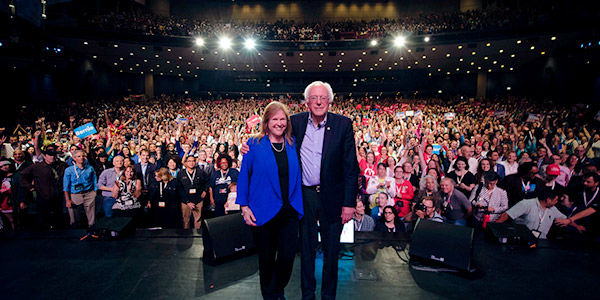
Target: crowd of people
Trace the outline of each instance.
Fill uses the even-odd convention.
[[[428,99],[374,98],[334,100],[329,111],[346,116],[352,120],[355,134],[356,159],[360,168],[358,202],[355,218],[355,230],[410,231],[415,220],[423,218],[466,226],[481,227],[484,223],[531,217],[524,213],[523,201],[533,199],[554,210],[553,220],[538,229],[544,238],[549,232],[557,236],[598,236],[597,218],[600,148],[600,132],[585,105],[563,107],[550,103],[536,103],[523,99],[507,97],[488,101],[469,99]],[[92,226],[98,217],[132,216],[139,227],[184,228],[200,228],[202,219],[240,212],[236,199],[236,184],[243,159],[241,147],[260,130],[259,117],[271,99],[246,99],[203,100],[163,95],[152,99],[130,97],[111,101],[59,105],[50,110],[30,108],[12,132],[3,130],[0,170],[2,185],[2,216],[4,229],[84,227]],[[75,128],[92,122],[97,132],[82,139],[75,134]],[[293,114],[305,110],[299,99],[288,98],[281,100]]]
[[[497,9],[495,10],[478,10],[450,12],[437,14],[424,14],[413,16],[401,17],[397,19],[379,19],[368,21],[296,21],[292,20],[264,21],[231,21],[186,18],[175,16],[167,17],[144,12],[125,12],[117,14],[107,14],[84,18],[81,25],[111,31],[138,33],[146,35],[179,36],[199,36],[210,38],[225,34],[232,36],[251,37],[261,40],[282,40],[287,41],[355,39],[393,36],[399,32],[410,32],[416,35],[423,35],[453,32],[497,30],[503,30],[550,25],[554,22],[564,20],[558,17],[554,10],[535,10],[531,9],[523,10]]]

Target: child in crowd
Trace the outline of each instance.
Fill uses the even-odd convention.
[[[229,189],[230,191],[228,195],[227,201],[225,204],[225,213],[227,214],[231,214],[238,213],[242,210],[240,210],[240,205],[235,203],[237,196],[237,186],[236,182],[234,182],[229,185]]]

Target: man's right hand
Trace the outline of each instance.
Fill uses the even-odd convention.
[[[19,205],[19,208],[22,209],[26,209],[27,207],[25,203],[23,202],[22,201]]]
[[[194,203],[190,202],[188,202],[187,205],[191,210],[195,210],[196,209],[196,205]]]
[[[424,212],[420,210],[416,210],[415,213],[420,219],[424,219],[425,218],[425,214]]]
[[[244,154],[248,153],[249,150],[249,146],[247,144],[243,144],[245,145],[242,145],[242,147],[240,151],[243,154],[241,155],[246,155]]]
[[[66,206],[67,208],[71,208],[72,206],[72,200],[68,199],[66,199]]]

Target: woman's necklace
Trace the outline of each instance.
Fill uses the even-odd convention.
[[[281,153],[284,150],[285,146],[285,144],[282,144],[282,148],[281,149],[277,149],[274,145],[274,143],[271,143],[271,145],[274,151],[279,152],[277,153]]]

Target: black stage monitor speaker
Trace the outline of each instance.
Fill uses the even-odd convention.
[[[203,240],[204,250],[205,258],[213,260],[218,260],[237,253],[250,251],[255,248],[253,234],[249,226],[244,223],[242,215],[238,213],[230,215],[224,216],[204,220]]]
[[[133,222],[133,218],[129,217],[105,217],[100,219],[90,228],[89,232],[99,237],[108,238],[116,238],[131,233],[135,231],[135,227]]]
[[[460,270],[471,271],[471,259],[473,251],[473,230],[472,228],[453,225],[444,223],[440,223],[427,220],[419,220],[415,229],[411,240],[409,254],[413,257],[435,262]]]
[[[536,244],[537,240],[529,228],[525,225],[520,224],[498,223],[487,223],[487,236],[493,241],[502,244],[511,244],[520,245],[531,246]]]

